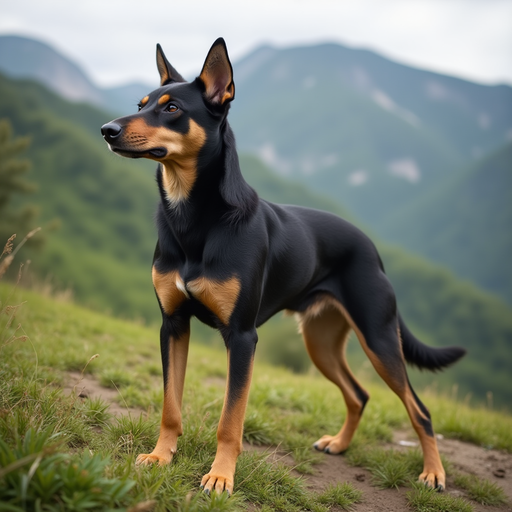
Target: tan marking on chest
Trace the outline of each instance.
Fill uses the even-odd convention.
[[[220,281],[201,277],[187,283],[187,288],[192,295],[203,304],[219,318],[224,325],[228,325],[229,321],[237,302],[241,287],[240,281],[237,277],[233,277],[224,281]]]
[[[163,274],[159,273],[153,265],[152,272],[152,278],[155,289],[163,309],[167,315],[171,315],[182,302],[187,299],[187,295],[178,286],[178,282],[182,283],[181,279],[177,271],[173,271]]]
[[[189,131],[184,135],[166,130],[168,137],[168,141],[165,146],[173,149],[173,151],[169,151],[168,158],[164,159],[163,164],[163,183],[168,199],[172,202],[176,202],[187,199],[197,177],[197,160],[199,152],[206,140],[206,132],[201,126],[191,119],[189,125]]]

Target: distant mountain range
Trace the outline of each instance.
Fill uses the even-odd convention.
[[[257,152],[270,165],[282,173],[296,177],[343,202],[349,209],[375,229],[398,207],[414,201],[430,187],[436,187],[470,160],[495,149],[512,139],[512,88],[505,85],[487,86],[399,64],[370,51],[350,49],[337,44],[277,49],[270,47],[260,48],[235,64],[236,100],[233,105],[232,121],[240,148]]]
[[[85,102],[102,107],[109,111],[127,114],[135,109],[138,102],[148,91],[150,86],[142,84],[134,83],[112,88],[99,88],[94,84],[80,67],[48,45],[37,40],[15,35],[0,36],[0,72],[15,78],[31,78],[39,81],[64,98],[77,102]]]
[[[512,240],[510,221],[512,217],[512,155],[509,149],[512,138],[512,88],[505,85],[487,86],[399,64],[370,51],[346,48],[335,43],[284,49],[262,47],[234,63],[236,94],[229,117],[240,149],[254,154],[282,175],[292,177],[339,202],[356,218],[385,240],[393,241],[447,266],[458,275],[500,295],[512,304],[512,274],[508,262]],[[45,44],[19,36],[0,36],[0,71],[15,77],[25,76],[37,80],[67,99],[86,102],[116,113],[134,112],[137,101],[152,87],[137,83],[110,89],[97,88],[79,67]],[[85,106],[81,123],[98,130]],[[499,153],[499,172],[490,168]],[[58,113],[62,105],[56,101],[53,107]]]

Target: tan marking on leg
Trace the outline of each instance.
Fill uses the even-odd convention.
[[[229,398],[229,388],[226,391],[223,408],[217,432],[217,452],[210,471],[202,477],[201,485],[208,494],[214,490],[221,493],[225,490],[231,495],[233,491],[234,479],[237,458],[243,450],[242,444],[243,438],[243,428],[251,381],[254,358],[252,358],[251,363],[246,382],[237,399],[232,404]],[[229,350],[228,353],[228,369],[227,382],[229,387],[230,370],[229,369]]]
[[[164,392],[164,398],[160,434],[156,446],[151,454],[140,454],[137,458],[136,465],[146,465],[154,463],[161,465],[168,464],[171,460],[177,449],[177,439],[183,433],[181,411],[189,343],[190,331],[189,330],[178,339],[169,339],[169,354],[167,382]]]
[[[241,286],[240,281],[237,277],[233,277],[224,281],[220,281],[201,277],[187,283],[187,288],[193,296],[203,304],[219,318],[224,325],[228,325],[232,313],[235,307],[240,291]]]
[[[152,272],[152,277],[154,286],[162,307],[167,315],[171,315],[176,309],[187,297],[183,291],[179,287],[177,283],[181,279],[177,271],[173,271],[163,274],[159,273],[153,265]]]
[[[368,394],[358,383],[348,366],[345,355],[346,344],[350,328],[349,324],[338,308],[324,302],[314,304],[305,314],[300,315],[299,320],[306,347],[311,359],[324,376],[339,387],[344,397],[347,408],[347,416],[341,429],[336,436],[324,436],[314,444],[316,449],[334,454],[341,453],[347,449],[358,426],[364,404],[357,395],[354,386],[359,386],[362,393]]]
[[[161,105],[165,104],[166,103],[170,100],[170,96],[167,94],[163,94],[158,100],[158,104]]]
[[[422,447],[424,459],[424,470],[419,479],[431,487],[445,487],[445,474],[439,454],[435,437],[427,435],[418,418],[425,418],[414,398],[408,382],[404,359],[402,353],[403,375],[395,373],[391,374],[375,353],[370,350],[364,336],[343,305],[332,296],[326,295],[308,309],[305,313],[301,314],[299,319],[302,324],[310,318],[317,316],[329,305],[338,309],[344,316],[349,324],[355,332],[365,352],[380,376],[399,397],[405,406],[412,424],[418,435]]]
[[[407,387],[403,395],[403,397],[399,395],[404,403],[413,427],[418,435],[424,456],[424,463],[423,472],[419,475],[419,480],[425,483],[428,487],[437,488],[441,490],[445,489],[446,485],[446,475],[440,457],[435,436],[432,429],[432,436],[427,434],[424,427],[419,420],[419,417],[429,421],[419,407],[409,387]]]

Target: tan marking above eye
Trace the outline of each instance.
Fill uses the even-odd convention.
[[[167,94],[165,94],[158,99],[158,104],[161,105],[165,104],[166,103],[170,100],[170,96]]]
[[[201,277],[187,283],[187,288],[192,295],[203,304],[219,318],[224,325],[228,325],[240,293],[241,285],[239,278],[235,277],[222,281]]]
[[[178,286],[177,282],[180,277],[178,271],[173,271],[162,274],[153,265],[152,272],[152,278],[155,289],[163,309],[167,315],[171,315],[182,302],[188,298]]]

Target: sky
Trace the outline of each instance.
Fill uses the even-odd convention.
[[[231,59],[235,61],[262,44],[284,47],[331,42],[337,42],[352,47],[370,49],[399,62],[487,84],[504,83],[512,84],[512,0],[247,0],[243,1],[223,0],[136,0],[85,0],[76,2],[60,0],[0,0],[0,34],[19,34],[42,40],[77,62],[99,86],[111,86],[133,81],[152,83],[156,80],[155,45],[160,42],[170,62],[182,74],[190,78],[198,74],[208,50],[215,39],[221,35],[226,41]]]

